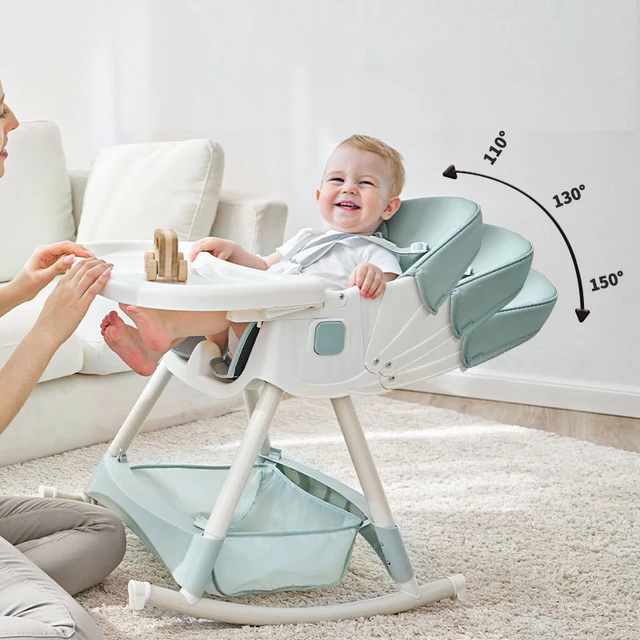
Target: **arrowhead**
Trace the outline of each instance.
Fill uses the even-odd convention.
[[[442,175],[445,177],[452,179],[457,179],[457,173],[454,165],[452,164],[444,171]]]
[[[577,316],[580,323],[582,323],[587,317],[590,313],[590,311],[585,309],[575,309],[575,312]]]

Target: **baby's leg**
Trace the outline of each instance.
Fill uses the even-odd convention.
[[[228,329],[219,333],[215,334],[206,335],[206,339],[216,344],[220,350],[220,354],[224,354],[227,347],[228,337]]]
[[[153,351],[163,353],[167,351],[179,341],[189,336],[198,335],[214,335],[226,331],[230,324],[226,317],[226,312],[222,311],[203,312],[160,310],[120,304],[120,308],[132,319],[139,331],[140,337],[147,347]]]
[[[239,340],[243,335],[250,323],[248,322],[231,322],[230,324],[231,328],[235,334],[238,339]]]

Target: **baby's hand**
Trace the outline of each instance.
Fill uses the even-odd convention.
[[[217,258],[228,261],[237,246],[235,242],[221,238],[211,237],[206,237],[194,242],[189,253],[189,260],[193,261],[198,254],[202,252],[207,252]]]
[[[369,263],[360,263],[350,275],[349,286],[357,286],[360,290],[362,297],[374,299],[381,295],[385,291],[386,285],[382,270],[378,267]]]

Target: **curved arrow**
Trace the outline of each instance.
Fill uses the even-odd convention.
[[[532,201],[546,213],[560,233],[566,244],[572,259],[576,275],[578,285],[580,302],[580,307],[574,310],[581,324],[591,312],[584,308],[584,295],[578,263],[572,247],[565,233],[556,220],[544,206],[531,196],[517,187],[499,179],[484,174],[467,171],[457,170],[454,165],[450,165],[443,173],[443,176],[452,179],[457,179],[457,174],[464,174],[473,175],[489,179],[505,185],[517,191],[525,196]]]

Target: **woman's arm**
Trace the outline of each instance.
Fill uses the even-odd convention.
[[[23,293],[13,280],[0,286],[0,317],[3,316],[14,308],[27,301],[27,299]]]
[[[97,258],[77,262],[59,282],[45,303],[36,323],[18,346],[5,366],[0,372],[0,433],[7,427],[23,406],[57,349],[71,336],[86,313],[91,303],[107,282],[112,266]]]
[[[59,345],[48,336],[39,334],[33,329],[29,332],[18,346],[5,366],[0,372],[0,388],[2,392],[0,400],[0,433],[7,427],[22,407],[37,383]]]

